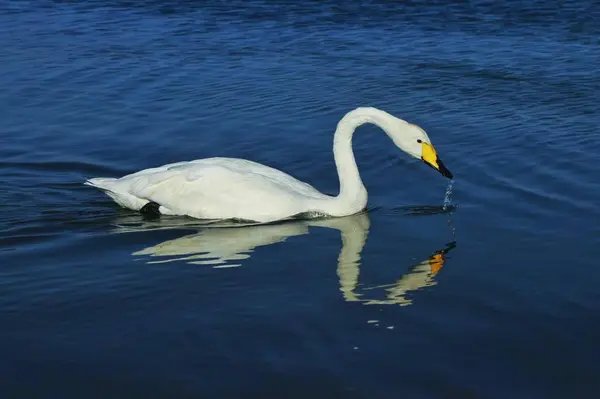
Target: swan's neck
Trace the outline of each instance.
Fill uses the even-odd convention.
[[[349,214],[357,212],[365,208],[367,201],[367,191],[361,179],[352,149],[352,138],[355,131],[358,127],[366,123],[372,123],[383,129],[386,133],[390,134],[393,117],[389,114],[383,111],[372,108],[357,108],[344,116],[338,123],[334,138],[334,144],[333,149],[335,162],[340,182],[340,190],[339,194],[335,199],[335,207],[341,213]]]

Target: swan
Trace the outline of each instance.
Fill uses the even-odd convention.
[[[422,128],[374,107],[359,107],[347,113],[338,123],[333,139],[333,152],[341,189],[336,197],[323,194],[313,187],[279,170],[248,160],[233,158],[217,157],[173,163],[143,170],[118,178],[97,177],[88,180],[83,183],[101,190],[121,206],[155,216],[166,215],[188,216],[198,219],[235,219],[260,223],[273,222],[302,215],[312,216],[340,217],[355,214],[365,209],[368,195],[359,173],[352,148],[352,136],[357,128],[366,123],[371,123],[381,128],[391,139],[396,146],[411,156],[421,160],[448,178],[454,178],[439,157],[427,134]]]

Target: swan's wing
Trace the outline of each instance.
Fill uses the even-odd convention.
[[[203,160],[172,164],[135,173],[122,178],[128,192],[136,197],[159,203],[167,213],[188,215],[201,218],[252,218],[248,211],[255,212],[258,220],[262,214],[274,212],[281,213],[294,212],[300,201],[308,197],[314,197],[321,194],[313,188],[278,170],[249,161],[226,158],[212,158]]]
[[[300,195],[308,197],[322,198],[323,194],[310,185],[299,180],[277,169],[255,162],[243,159],[231,158],[224,158],[219,157],[200,160],[191,162],[220,166],[234,172],[238,173],[247,177],[251,175],[257,179],[261,178],[277,184],[280,187],[294,193],[296,195]]]

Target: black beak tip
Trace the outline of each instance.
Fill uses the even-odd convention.
[[[435,168],[434,166],[427,162],[422,158],[421,158],[425,164],[434,169],[439,171],[443,176],[449,179],[453,179],[453,175],[446,167],[440,159],[438,157],[437,162],[438,168]]]
[[[449,179],[453,179],[453,175],[446,167],[441,160],[438,159],[437,161],[439,168],[440,173],[445,177]]]
[[[446,169],[447,170],[441,171],[441,172],[443,176],[449,179],[453,179],[453,175],[450,171]]]

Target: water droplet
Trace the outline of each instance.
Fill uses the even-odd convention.
[[[446,211],[451,203],[452,189],[454,182],[453,178],[452,180],[449,181],[445,194],[445,196],[443,204],[443,210]]]

